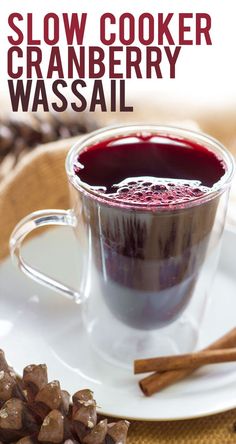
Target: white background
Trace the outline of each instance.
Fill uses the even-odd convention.
[[[144,106],[151,100],[176,104],[189,104],[194,107],[213,108],[227,105],[231,106],[236,104],[236,28],[235,24],[236,10],[235,0],[158,0],[148,0],[144,1],[132,0],[121,1],[103,0],[60,0],[42,0],[38,1],[26,0],[5,0],[1,2],[0,25],[1,32],[0,47],[0,74],[1,78],[0,87],[1,98],[9,102],[7,87],[6,54],[9,46],[7,36],[10,31],[7,23],[8,15],[12,12],[19,12],[25,14],[29,12],[34,12],[34,31],[36,39],[42,37],[42,24],[43,16],[49,12],[55,12],[59,14],[63,12],[88,12],[85,45],[99,45],[99,18],[102,13],[110,11],[118,16],[124,12],[131,12],[137,16],[144,12],[150,12],[155,15],[159,12],[208,12],[212,17],[212,46],[183,47],[177,65],[175,79],[133,80],[127,82],[128,95],[138,97],[143,101]],[[46,57],[49,48],[45,45],[44,52]],[[61,40],[62,50],[65,46]]]

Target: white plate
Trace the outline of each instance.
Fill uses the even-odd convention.
[[[0,347],[4,349],[8,358],[17,371],[21,372],[24,366],[30,363],[46,362],[48,366],[50,379],[59,379],[65,389],[72,393],[80,388],[88,387],[93,390],[102,413],[112,416],[143,420],[172,420],[196,417],[215,413],[236,407],[236,364],[232,363],[204,367],[187,380],[181,382],[150,398],[145,398],[138,387],[137,380],[128,370],[117,368],[101,360],[89,346],[81,324],[79,306],[29,280],[13,267],[8,258],[0,267]],[[232,232],[225,232],[223,246],[219,269],[212,290],[213,298],[205,317],[200,339],[199,348],[211,342],[236,325],[236,269],[235,264],[236,234]],[[45,270],[75,284],[77,279],[75,261],[78,260],[72,233],[66,229],[56,229],[31,240],[24,249],[26,257]]]

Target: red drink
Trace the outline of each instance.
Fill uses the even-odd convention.
[[[86,183],[92,189],[96,190],[115,200],[124,202],[149,205],[169,205],[189,201],[204,194],[216,184],[226,172],[223,163],[214,153],[203,147],[194,143],[167,137],[134,135],[132,136],[104,141],[83,151],[79,156],[78,160],[79,164],[75,166],[76,173],[82,182]]]
[[[81,183],[99,198],[104,204],[98,214],[96,205],[88,199],[83,217],[89,213],[92,236],[92,248],[95,249],[96,267],[101,278],[102,293],[111,311],[122,321],[133,327],[148,329],[166,325],[180,315],[190,299],[200,270],[204,260],[219,199],[213,199],[202,202],[202,198],[212,191],[225,173],[224,161],[207,148],[187,140],[161,136],[148,135],[143,133],[103,141],[83,149],[80,153],[74,169]],[[112,209],[106,210],[106,205],[112,205]]]

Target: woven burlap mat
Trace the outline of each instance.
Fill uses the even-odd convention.
[[[74,141],[70,140],[59,142],[38,148],[31,154],[25,157],[12,174],[7,177],[0,185],[0,260],[8,255],[8,241],[10,233],[17,222],[31,211],[46,208],[69,208],[69,200],[64,167],[64,160],[67,151]],[[205,418],[201,418],[193,420],[172,422],[132,422],[129,435],[128,444],[170,443],[187,444],[227,444],[236,443],[236,434],[233,429],[233,425],[236,420],[236,410]]]

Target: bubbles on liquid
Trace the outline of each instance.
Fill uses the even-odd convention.
[[[191,180],[163,179],[152,177],[139,177],[126,179],[118,184],[113,185],[111,192],[106,194],[107,196],[120,201],[137,204],[145,203],[149,205],[169,205],[185,203],[203,195],[210,189],[202,186],[200,182]]]

